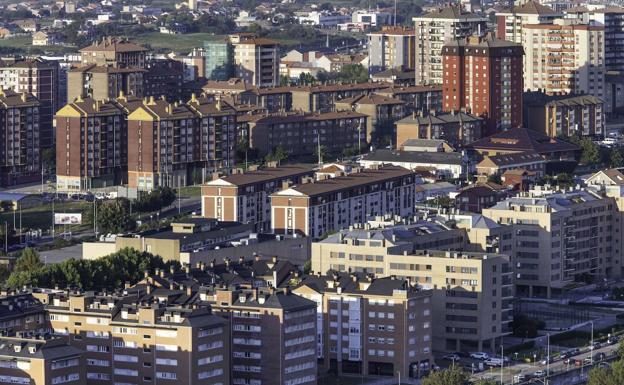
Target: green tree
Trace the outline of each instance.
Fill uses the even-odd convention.
[[[614,148],[610,150],[610,154],[609,161],[610,167],[616,168],[623,167],[624,165],[624,156],[622,155],[622,151],[618,148]]]
[[[308,73],[301,73],[298,80],[298,84],[301,85],[313,85],[315,84],[317,80],[312,74]]]
[[[500,175],[498,174],[493,174],[489,176],[487,180],[490,182],[498,184],[502,184],[502,180]]]
[[[282,161],[287,159],[288,158],[288,154],[284,148],[280,145],[278,145],[272,152],[266,155],[265,159],[267,162],[274,161],[278,163],[278,165],[280,165]]]
[[[117,198],[115,200],[97,203],[97,227],[101,233],[121,233],[133,228],[133,221],[129,213],[129,201],[124,198]]]
[[[4,287],[8,278],[10,274],[10,272],[7,266],[7,265],[2,264],[1,266],[0,264],[0,287]]]
[[[303,266],[304,274],[310,274],[311,270],[311,261],[306,261]]]
[[[27,272],[34,271],[40,269],[43,265],[39,255],[34,249],[27,247],[21,253],[20,257],[16,260],[15,265],[15,271],[22,272],[22,271]]]
[[[280,80],[280,86],[289,86],[290,84],[290,78],[288,76],[284,75],[280,75],[279,82]]]
[[[458,368],[454,367],[449,369],[433,372],[422,381],[422,385],[464,385],[468,384],[469,375]]]
[[[624,342],[620,342],[618,346],[617,353],[621,360],[624,360]]]
[[[624,384],[624,360],[620,360],[613,363],[610,367],[604,368],[598,368],[592,369],[589,373],[588,381],[588,385],[619,385]]]
[[[133,206],[134,209],[140,212],[150,212],[160,210],[172,204],[176,198],[176,193],[171,187],[161,186],[142,196],[138,199],[134,201]]]
[[[337,79],[344,82],[348,82],[363,83],[368,82],[369,76],[368,69],[360,64],[348,64],[343,66],[337,77]]]
[[[55,163],[56,157],[55,153],[55,149],[51,148],[47,148],[49,149],[43,149],[41,152],[41,156],[42,166],[46,171],[50,172],[53,170]]]
[[[523,314],[516,314],[511,325],[512,330],[515,337],[524,338],[535,338],[538,334],[538,330],[544,328],[545,326],[544,322],[527,316]]]
[[[560,173],[558,174],[557,174],[555,179],[556,179],[557,186],[561,188],[566,188],[574,185],[574,181],[571,175],[567,173]]]
[[[476,383],[476,385],[499,385],[499,383],[498,382],[491,379],[485,379]]]

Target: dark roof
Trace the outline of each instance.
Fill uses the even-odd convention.
[[[436,125],[452,123],[471,122],[478,121],[482,121],[483,118],[462,112],[457,112],[455,113],[447,113],[431,114],[424,116],[417,115],[413,115],[409,116],[397,121],[397,124],[401,124]]]
[[[335,111],[337,112],[315,113],[285,113],[287,114],[278,113],[267,115],[256,114],[251,116],[254,118],[250,121],[255,121],[256,124],[280,124],[296,122],[313,121],[319,121],[339,119],[360,118],[365,118],[369,116],[362,113],[350,111]],[[344,99],[336,103],[339,103],[349,99]],[[404,102],[398,101],[402,104]]]
[[[53,337],[48,337],[45,339],[25,338],[9,337],[0,337],[0,356],[16,358],[37,359],[44,359],[49,360],[82,355],[84,351],[66,344]],[[15,350],[16,345],[20,347],[19,351]],[[32,353],[31,348],[35,348]]]
[[[503,166],[523,163],[538,162],[545,162],[544,158],[538,153],[533,151],[526,151],[528,152],[512,153],[499,155],[489,156],[489,158],[492,162],[498,166]]]
[[[599,105],[605,104],[603,100],[592,95],[548,95],[539,91],[532,92],[525,92],[523,95],[523,103],[528,106],[576,106]]]
[[[544,153],[579,150],[577,146],[556,138],[551,138],[537,131],[524,128],[513,128],[476,141],[468,145],[468,148],[479,149],[503,150],[516,152],[531,151],[540,153]]]
[[[549,7],[541,4],[534,0],[530,0],[519,6],[514,6],[514,12],[517,14],[527,14],[548,15],[560,15],[561,13],[556,11]]]
[[[376,94],[363,94],[348,98],[343,99],[336,101],[336,105],[340,103],[353,105],[357,104],[366,105],[401,105],[405,103],[403,100],[397,99],[389,97]]]
[[[296,311],[311,308],[316,308],[316,303],[299,295],[289,293],[287,294],[280,290],[278,290],[272,293],[268,293],[264,292],[258,296],[258,299],[254,299],[252,295],[245,296],[244,302],[241,301],[241,295],[239,294],[238,300],[231,305],[234,307],[272,308],[281,309],[285,311]],[[264,302],[260,304],[259,298],[264,297]]]
[[[222,238],[227,235],[236,234],[243,232],[252,232],[254,228],[253,224],[243,224],[236,222],[219,222],[219,226],[211,230],[191,233],[175,232],[170,229],[164,230],[153,230],[140,233],[141,237],[152,239],[179,240],[181,245],[212,239]]]
[[[383,71],[378,72],[370,76],[373,78],[378,78],[382,79],[389,78],[393,78],[401,80],[409,79],[413,80],[415,75],[414,69],[391,68]]]
[[[399,166],[385,165],[376,169],[366,169],[362,171],[349,174],[347,176],[332,178],[294,186],[289,189],[275,194],[288,196],[288,190],[293,190],[299,193],[309,196],[321,195],[326,193],[338,191],[355,187],[381,182],[387,180],[405,176],[413,175],[414,172]]]
[[[277,179],[289,178],[289,177],[301,175],[313,175],[313,168],[310,166],[292,164],[294,165],[286,165],[270,168],[263,168],[256,171],[249,171],[244,173],[228,175],[219,179],[237,186],[241,186],[266,182]],[[206,184],[210,185],[211,181]]]
[[[369,161],[386,162],[390,163],[395,162],[417,163],[436,164],[446,164],[461,165],[463,158],[462,154],[457,152],[432,152],[404,151],[383,149],[379,149],[362,156],[362,160]]]
[[[105,38],[100,41],[95,42],[88,46],[79,50],[81,52],[95,52],[100,51],[123,52],[137,52],[135,51],[143,52],[148,51],[148,49],[139,45],[132,43],[122,39],[112,38]]]

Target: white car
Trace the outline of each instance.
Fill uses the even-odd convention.
[[[482,360],[486,360],[489,358],[489,354],[484,352],[474,352],[470,354],[470,357],[475,359]]]
[[[503,359],[495,357],[491,357],[487,359],[486,359],[484,363],[489,366],[499,366],[503,365],[504,362]]]

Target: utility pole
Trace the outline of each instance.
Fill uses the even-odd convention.
[[[504,385],[504,348],[502,344],[501,345],[501,369],[500,373],[501,385]]]

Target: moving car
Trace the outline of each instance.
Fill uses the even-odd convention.
[[[455,361],[459,361],[460,359],[459,355],[452,353],[453,354],[448,354],[444,356],[443,357],[444,360]]]
[[[499,366],[503,365],[504,362],[503,359],[495,357],[491,357],[487,359],[486,359],[484,363],[489,366]]]
[[[533,373],[533,376],[537,378],[545,377],[546,376],[546,372],[543,370],[538,370]]]

